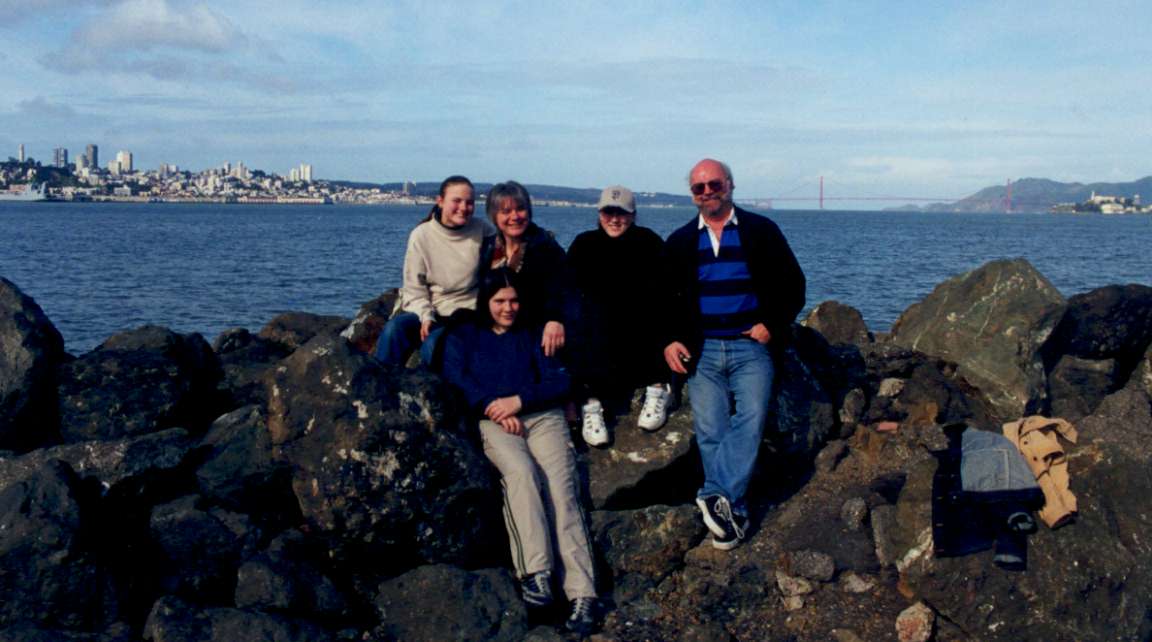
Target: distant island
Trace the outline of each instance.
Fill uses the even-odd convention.
[[[1131,182],[1111,183],[1065,183],[1039,178],[1024,178],[1007,184],[987,187],[963,199],[949,203],[933,203],[925,205],[908,205],[886,209],[883,211],[993,213],[1015,212],[1020,213],[1070,212],[1108,212],[1107,202],[1127,203],[1130,211],[1138,211],[1141,194],[1152,194],[1152,175]]]

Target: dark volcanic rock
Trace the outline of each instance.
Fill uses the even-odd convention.
[[[1143,391],[1127,389],[1106,397],[1094,414],[1078,423],[1079,443],[1067,447],[1072,490],[1078,498],[1079,520],[1054,532],[1043,526],[1030,539],[1027,573],[1010,573],[991,564],[991,551],[947,560],[908,554],[909,533],[930,527],[930,468],[911,474],[905,489],[921,489],[899,500],[903,511],[900,558],[909,559],[903,574],[908,587],[971,637],[988,640],[1049,639],[1147,639],[1152,632],[1152,543],[1145,535],[1152,524],[1146,501],[1152,491],[1152,410]]]
[[[0,277],[0,449],[26,450],[58,440],[56,413],[56,370],[65,358],[62,337],[34,300],[26,296],[11,282]]]
[[[375,632],[375,639],[404,640],[498,640],[520,642],[528,631],[526,612],[512,579],[506,571],[488,569],[470,572],[446,564],[420,567],[380,584],[376,602],[381,624]]]
[[[592,513],[592,525],[594,549],[604,560],[608,576],[612,581],[613,597],[618,604],[640,598],[645,591],[655,586],[682,566],[684,555],[702,539],[706,531],[695,506],[651,506],[643,509],[623,511],[597,511]]]
[[[289,350],[295,350],[317,336],[326,336],[339,334],[349,323],[349,319],[343,317],[319,315],[305,312],[287,312],[277,316],[264,326],[258,333],[259,337],[281,344]]]
[[[971,386],[959,373],[955,364],[891,344],[878,344],[866,350],[868,405],[862,419],[864,423],[873,424],[883,421],[892,421],[917,425],[945,424],[966,421],[978,426],[988,427],[1000,424],[993,408],[982,393]]]
[[[1076,418],[1090,414],[1106,395],[1124,386],[1152,341],[1152,287],[1140,285],[1111,285],[1070,297],[1066,311],[1042,350],[1050,378],[1051,414]]]
[[[398,291],[394,289],[386,292],[371,301],[364,303],[351,323],[341,333],[356,349],[369,354],[374,354],[375,349],[378,338],[383,328],[393,311],[398,295]]]
[[[144,629],[144,639],[156,642],[235,642],[248,640],[266,642],[326,642],[335,638],[323,628],[310,622],[279,615],[229,608],[199,608],[171,596],[159,599],[153,607]]]
[[[221,376],[219,363],[210,347],[199,334],[181,335],[156,326],[146,326],[113,336],[94,350],[60,368],[60,398],[61,434],[69,442],[134,436],[173,427],[183,427],[194,433],[203,430],[223,407],[216,388]]]
[[[238,570],[235,594],[235,604],[238,608],[282,612],[298,617],[306,615],[311,619],[320,618],[334,620],[347,615],[349,604],[335,584],[326,574],[322,565],[327,550],[308,540],[299,530],[290,530],[275,538],[267,549],[245,562]]]
[[[200,445],[202,462],[195,473],[202,495],[229,509],[256,515],[267,515],[297,522],[299,507],[291,487],[292,471],[291,466],[274,458],[271,436],[268,430],[266,417],[259,406],[247,406],[217,418]]]
[[[238,406],[255,403],[266,404],[265,390],[262,380],[269,368],[291,353],[292,349],[282,343],[251,334],[248,330],[240,328],[225,331],[218,336],[213,343],[213,348],[217,355],[221,364],[223,375],[223,383],[232,398],[233,405]]]
[[[804,326],[820,332],[830,343],[846,343],[863,345],[872,342],[873,338],[866,325],[860,312],[853,307],[833,300],[822,302],[813,309],[802,322]]]
[[[614,509],[631,508],[658,503],[670,503],[684,501],[693,497],[700,480],[698,457],[694,446],[692,416],[686,406],[680,411],[670,413],[666,425],[657,432],[646,432],[636,426],[636,412],[620,417],[613,430],[613,442],[610,448],[589,450],[582,456],[587,470],[587,482],[593,507]]]
[[[321,532],[338,536],[342,549],[336,553],[358,568],[403,570],[423,561],[475,562],[504,545],[499,494],[488,463],[475,444],[447,420],[439,401],[443,389],[438,379],[422,372],[387,368],[335,336],[318,336],[284,360],[269,379],[269,426],[277,456],[294,467],[293,487],[305,518]]]
[[[67,464],[59,461],[51,461],[43,464],[22,479],[7,481],[0,490],[0,628],[22,622],[55,628],[81,630],[101,630],[115,619],[117,606],[91,547],[90,508],[86,506],[79,479]]]
[[[924,300],[909,307],[893,325],[891,339],[893,343],[958,363],[963,377],[984,392],[1003,420],[1011,419],[1043,409],[1046,399],[1045,373],[1039,349],[1048,338],[1064,309],[1064,297],[1024,259],[993,261],[975,270],[952,278],[937,286]]]
[[[217,509],[206,511],[196,508],[196,496],[190,496],[156,507],[153,511],[150,524],[152,535],[158,554],[154,567],[164,592],[203,604],[232,604],[237,570],[241,560],[249,555],[259,538],[259,532],[252,528],[245,516]]]
[[[1091,414],[1105,397],[1116,390],[1119,378],[1118,362],[1114,359],[1087,359],[1065,354],[1048,374],[1048,384],[1050,408],[1050,415],[1065,418],[1073,421]]]

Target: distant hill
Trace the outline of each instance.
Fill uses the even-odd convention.
[[[1093,193],[1123,197],[1152,197],[1152,175],[1135,181],[1119,183],[1065,183],[1039,178],[1025,178],[1011,183],[1013,212],[1047,212],[1056,203],[1077,203],[1087,200]],[[909,205],[887,209],[894,211],[993,212],[1005,212],[1006,185],[997,185],[985,188],[968,197],[952,203],[934,203],[922,206]]]
[[[525,184],[534,201],[561,201],[584,205],[595,205],[600,196],[601,188],[574,188],[560,186]],[[692,202],[690,196],[650,192],[636,192],[638,207],[692,206]],[[404,187],[404,183],[369,183],[345,181],[327,181],[331,184],[357,188],[378,188],[388,191],[401,191]],[[434,197],[438,194],[439,182],[419,182],[408,184],[408,193],[415,196]],[[485,194],[491,187],[492,183],[474,183],[479,196]]]

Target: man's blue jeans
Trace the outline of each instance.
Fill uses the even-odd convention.
[[[377,343],[375,356],[386,364],[403,367],[411,353],[420,344],[421,362],[431,367],[435,348],[438,340],[443,331],[443,326],[436,327],[430,332],[427,340],[421,346],[420,339],[421,321],[416,314],[409,312],[398,312],[386,322]]]
[[[772,393],[774,366],[768,347],[750,339],[705,339],[695,374],[687,381],[694,419],[694,428],[704,470],[704,484],[697,496],[720,495],[729,500],[735,513],[746,515],[744,497],[756,460]],[[735,414],[731,413],[730,394],[735,403]]]

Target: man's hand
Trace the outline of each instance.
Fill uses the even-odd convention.
[[[499,398],[491,402],[485,409],[485,415],[491,420],[498,423],[502,423],[507,419],[513,417],[519,413],[522,408],[522,401],[518,395],[507,397]]]
[[[673,342],[664,349],[664,356],[667,366],[674,372],[681,374],[687,374],[687,370],[685,364],[691,359],[691,355],[685,346],[680,342]]]
[[[742,333],[743,335],[748,336],[762,345],[767,345],[771,339],[771,333],[763,323],[757,323],[750,329]]]
[[[517,436],[523,436],[524,432],[523,425],[520,419],[516,415],[499,422],[497,422],[506,433]]]
[[[562,323],[555,321],[550,321],[545,324],[543,332],[542,343],[543,350],[546,356],[554,356],[557,351],[565,346],[565,329]]]
[[[432,329],[433,321],[429,320],[425,320],[427,321],[422,321],[420,329],[420,336],[421,342],[426,341]]]

